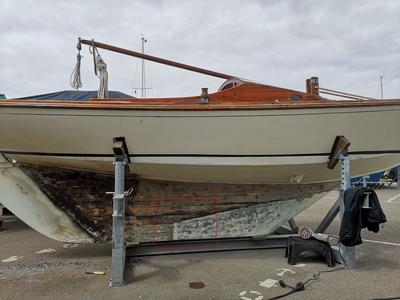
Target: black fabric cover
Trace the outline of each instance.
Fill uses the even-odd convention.
[[[344,245],[350,247],[362,244],[361,233],[361,229],[365,228],[376,233],[379,231],[379,224],[387,222],[386,217],[380,205],[377,195],[373,189],[366,187],[360,187],[358,188],[352,188],[345,191],[344,196],[344,203],[345,209],[339,235],[340,242]],[[371,209],[362,209],[361,206],[366,192],[370,192],[370,200],[369,202]]]
[[[73,101],[84,101],[89,100],[93,98],[97,98],[97,91],[83,91],[68,90],[56,92],[25,97],[13,99],[14,100],[52,100]],[[117,91],[109,91],[109,98],[134,98],[133,96]]]

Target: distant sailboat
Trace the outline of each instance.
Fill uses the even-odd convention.
[[[140,62],[141,62],[141,87],[133,87],[133,93],[136,94],[138,89],[140,89],[141,93],[141,98],[143,99],[147,98],[147,90],[151,90],[152,88],[146,86],[146,76],[145,59],[142,58]],[[145,43],[149,42],[148,41],[142,34],[141,39],[141,53],[144,54],[145,54]],[[138,72],[135,72],[135,77],[137,73]]]

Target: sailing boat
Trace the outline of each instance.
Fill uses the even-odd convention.
[[[209,220],[220,219],[226,230],[219,231],[220,237],[267,234],[322,197],[337,184],[340,176],[339,168],[327,169],[326,164],[336,137],[342,135],[352,143],[349,151],[353,176],[359,176],[393,167],[400,162],[400,141],[397,121],[400,117],[400,100],[354,100],[336,101],[320,97],[318,80],[313,78],[307,82],[307,92],[298,91],[256,83],[230,75],[191,66],[89,40],[80,40],[81,43],[225,79],[218,91],[210,94],[205,88],[197,96],[173,98],[94,98],[88,101],[38,100],[0,100],[0,152],[4,155],[2,178],[0,188],[8,191],[9,200],[1,200],[3,204],[37,230],[58,240],[80,242],[108,240],[110,236],[111,199],[102,193],[112,190],[113,154],[111,146],[113,137],[124,137],[129,150],[131,179],[127,181],[136,191],[128,205],[131,241],[213,237],[215,233]],[[60,218],[67,220],[65,224],[59,230]],[[23,209],[28,204],[31,210]]]

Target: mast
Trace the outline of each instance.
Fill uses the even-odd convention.
[[[384,75],[381,75],[380,78],[380,85],[381,99],[383,99],[383,79]]]

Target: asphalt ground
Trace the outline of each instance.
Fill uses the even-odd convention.
[[[324,262],[314,257],[307,258],[296,267],[287,264],[283,249],[171,255],[139,258],[129,264],[126,274],[126,285],[122,288],[109,287],[111,267],[111,245],[68,245],[46,238],[28,227],[20,221],[7,220],[4,225],[5,231],[0,232],[0,299],[229,299],[256,300],[268,299],[286,292],[290,289],[280,287],[277,281],[283,279],[287,284],[294,285],[309,278],[319,270],[330,270]],[[289,296],[283,299],[367,299],[400,297],[400,189],[385,189],[377,192],[388,221],[378,234],[363,231],[364,243],[356,248],[357,269],[344,269],[329,273],[321,274],[320,279],[308,284],[305,290]],[[297,224],[316,228],[337,197],[337,192],[333,191],[326,197],[296,217]],[[328,229],[328,233],[337,234],[339,229],[338,217]],[[195,290],[189,286],[190,282],[203,282],[205,287]],[[84,272],[101,271],[106,275],[89,275]]]

